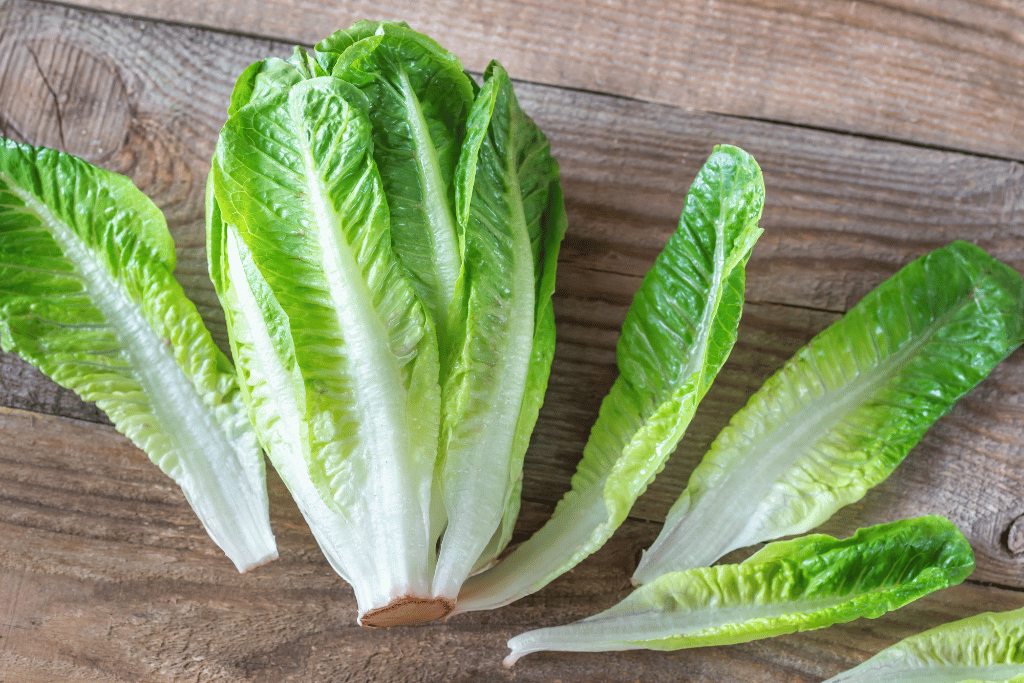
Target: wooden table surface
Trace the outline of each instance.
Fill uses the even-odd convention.
[[[622,599],[635,562],[705,448],[734,411],[789,355],[905,262],[955,239],[969,240],[1024,272],[1024,6],[1017,0],[612,0],[561,3],[533,0],[262,1],[89,0],[60,3],[12,0],[0,3],[0,134],[66,150],[132,178],[166,213],[179,250],[178,276],[220,340],[225,335],[203,257],[202,193],[209,160],[235,76],[250,62],[308,44],[360,18],[400,18],[454,50],[475,73],[496,57],[516,80],[522,105],[544,128],[560,161],[570,223],[561,256],[555,302],[559,339],[549,394],[526,463],[521,534],[538,527],[566,488],[601,399],[615,377],[614,344],[632,293],[674,226],[691,179],[716,142],[742,145],[762,164],[767,190],[762,237],[751,257],[739,343],[674,458],[606,549],[539,593],[497,611],[459,616],[444,624],[372,632],[356,626],[353,593],[328,567],[280,481],[271,474],[271,510],[282,559],[241,576],[207,538],[178,490],[91,405],[83,403],[10,354],[0,356],[0,682],[413,681],[687,681],[818,682],[919,630],[982,611],[1024,606],[1024,355],[1016,352],[930,431],[891,478],[822,527],[826,532],[847,535],[859,526],[927,513],[944,514],[960,526],[975,548],[978,569],[968,581],[883,617],[749,644],[669,653],[543,654],[527,657],[510,673],[500,666],[507,638],[526,629],[581,618]]]

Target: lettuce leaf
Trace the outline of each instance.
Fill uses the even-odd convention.
[[[1024,680],[1024,608],[1000,613],[986,613],[940,626],[911,637],[883,650],[858,666],[829,679],[824,683],[1019,683]]]
[[[466,121],[475,96],[475,87],[456,57],[431,39],[399,22],[363,22],[328,37],[316,45],[316,61],[333,77],[357,86],[367,97],[375,147],[374,156],[380,172],[391,217],[391,232],[400,260],[407,269],[415,292],[434,318],[443,351],[448,347],[448,327],[456,322],[461,306],[462,240],[453,205],[455,181]]]
[[[441,457],[438,463],[447,524],[440,548],[434,584],[435,594],[455,599],[463,583],[475,567],[488,562],[508,544],[518,512],[524,458],[547,384],[554,352],[555,330],[551,301],[558,250],[567,223],[558,184],[558,168],[543,134],[518,105],[509,76],[499,64],[493,62],[484,74],[484,82],[468,118],[467,132],[457,170],[456,214],[464,239],[462,311],[449,326],[456,348],[444,377]]]
[[[5,351],[17,353],[57,382],[103,409],[117,428],[178,484],[212,538],[242,572],[278,557],[270,526],[263,457],[247,416],[231,363],[216,347],[195,308],[172,275],[175,262],[174,247],[162,213],[127,178],[102,170],[66,153],[0,140],[0,340]]]
[[[625,519],[631,506],[662,467],[684,433],[699,403],[733,347],[743,299],[744,266],[761,229],[757,228],[765,194],[760,169],[750,156],[736,147],[722,146],[716,148],[690,188],[678,228],[644,279],[625,320],[618,348],[619,377],[603,402],[571,487],[546,525],[494,567],[469,579],[459,597],[456,612],[496,608],[537,590],[599,548]]]
[[[315,532],[335,567],[354,586],[362,614],[386,606],[399,594],[428,600],[437,529],[431,514],[430,494],[438,436],[437,344],[431,321],[403,275],[392,250],[387,205],[373,158],[366,99],[358,89],[336,78],[318,77],[272,92],[239,108],[227,121],[219,139],[212,172],[211,267],[228,318],[231,341],[249,401],[250,416],[270,457],[311,522],[330,518],[330,527]]]
[[[731,550],[814,528],[888,476],[931,425],[1021,343],[1024,332],[1024,299],[1021,276],[969,243],[956,242],[913,261],[865,297],[839,321],[818,335],[759,390],[718,436],[669,514],[661,533],[637,567],[633,581],[643,584],[666,572],[708,565]]]
[[[730,644],[823,627],[863,617],[874,618],[936,590],[962,582],[974,570],[974,557],[968,542],[953,524],[941,517],[929,516],[862,529],[849,539],[839,540],[819,534],[770,544],[742,563],[669,572],[642,586],[612,608],[573,624],[527,632],[510,640],[506,667],[523,656],[540,650],[605,651],[645,648],[660,650]]]

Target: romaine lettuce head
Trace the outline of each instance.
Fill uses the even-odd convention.
[[[354,586],[363,625],[382,626],[432,619],[449,613],[464,579],[507,545],[518,509],[523,458],[548,380],[555,342],[551,300],[558,249],[566,224],[557,168],[543,134],[520,109],[506,71],[492,63],[478,88],[448,51],[404,25],[391,22],[361,22],[322,41],[312,56],[298,49],[289,61],[269,59],[248,68],[238,80],[212,165],[208,195],[208,247],[212,278],[223,303],[240,379],[257,432],[334,568]]]

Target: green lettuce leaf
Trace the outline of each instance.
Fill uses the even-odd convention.
[[[757,227],[765,194],[760,169],[750,156],[736,147],[720,146],[714,151],[690,189],[678,228],[644,279],[625,320],[618,346],[619,377],[603,402],[571,487],[546,525],[494,567],[469,579],[460,594],[456,611],[487,609],[504,605],[541,588],[600,547],[625,518],[632,505],[662,467],[684,433],[698,405],[732,348],[742,307],[745,263],[761,230]]]
[[[251,100],[230,117],[222,130],[214,159],[209,233],[212,275],[225,307],[233,346],[253,423],[272,461],[298,502],[333,565],[354,586],[362,619],[401,595],[427,600],[439,528],[430,495],[437,449],[439,404],[437,345],[431,322],[400,267],[392,248],[388,208],[375,162],[366,98],[358,89],[333,77],[316,77]]]
[[[175,262],[174,247],[162,213],[127,178],[102,170],[65,153],[4,141],[0,142],[0,341],[6,351],[17,353],[57,382],[104,410],[113,423],[177,483],[213,539],[242,572],[278,557],[270,526],[263,457],[247,417],[232,365],[216,347],[195,308],[172,275]]]
[[[908,638],[882,651],[856,667],[831,678],[825,683],[1019,683],[1024,680],[1024,608],[1006,612],[982,614],[940,626]]]
[[[501,66],[493,62],[485,72],[483,85],[471,112],[457,172],[457,218],[464,241],[462,310],[450,326],[451,337],[457,345],[444,380],[440,480],[448,524],[442,540],[434,584],[435,593],[453,599],[473,568],[492,559],[508,542],[518,512],[523,460],[546,388],[554,351],[554,323],[551,300],[559,244],[565,231],[565,213],[558,187],[558,169],[543,133],[519,107],[507,74]]]
[[[454,208],[456,166],[461,155],[461,139],[476,89],[456,57],[431,39],[398,22],[359,22],[345,31],[336,32],[316,45],[316,59],[331,76],[355,85],[367,96],[375,146],[374,158],[379,168],[390,212],[392,236],[400,259],[409,272],[416,293],[434,318],[444,355],[449,345],[448,330],[461,307],[462,246]]]
[[[531,631],[509,640],[510,654],[505,661],[507,667],[526,654],[543,650],[606,651],[644,648],[662,650],[730,644],[823,627],[863,617],[874,618],[936,590],[962,582],[974,570],[974,558],[969,544],[953,524],[941,517],[929,516],[862,529],[849,539],[839,540],[821,534],[770,544],[742,563],[666,573],[640,588],[612,608],[574,624]]]
[[[758,391],[716,439],[669,514],[661,534],[637,566],[633,581],[644,584],[662,573],[709,565],[731,550],[813,529],[839,508],[862,497],[867,489],[886,478],[928,428],[1021,343],[1024,332],[1024,301],[1021,276],[971,244],[957,242],[917,259],[870,293],[842,319],[818,335]]]

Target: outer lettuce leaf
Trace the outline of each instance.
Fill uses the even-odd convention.
[[[618,347],[619,377],[603,403],[572,485],[547,524],[496,566],[466,582],[455,611],[487,609],[506,604],[539,589],[599,548],[613,533],[679,442],[698,405],[733,346],[742,305],[745,262],[761,230],[757,227],[765,195],[760,170],[749,155],[735,147],[720,146],[713,153],[691,187],[677,232],[672,236],[643,281],[626,318]]]
[[[884,650],[856,667],[829,679],[826,683],[1017,683],[1024,681],[1024,609],[998,613],[986,613],[940,626],[904,640]]]
[[[453,208],[455,168],[460,156],[460,140],[475,93],[474,84],[465,73],[457,58],[430,38],[396,22],[359,22],[348,30],[335,33],[316,46],[317,61],[333,76],[358,86],[369,99],[376,158],[391,214],[392,235],[400,259],[409,272],[417,295],[435,320],[443,355],[448,347],[448,330],[461,306],[460,274],[462,270],[461,241]]]
[[[845,317],[820,334],[770,379],[719,435],[669,514],[662,532],[638,566],[633,581],[643,584],[666,572],[706,566],[733,549],[812,529],[889,475],[929,426],[1023,341],[1024,313],[1021,276],[974,246],[959,241],[916,260],[865,297]]]
[[[174,247],[162,214],[127,178],[98,169],[82,160],[56,151],[4,141],[0,144],[0,339],[5,350],[16,352],[56,381],[102,408],[117,427],[178,483],[212,538],[242,572],[278,557],[270,526],[263,457],[246,415],[230,361],[219,352],[196,310],[173,277]]]
[[[542,650],[601,651],[645,648],[663,650],[730,644],[828,626],[862,617],[874,618],[940,588],[961,583],[974,569],[974,558],[968,542],[947,519],[931,516],[861,529],[852,537],[841,541],[821,534],[770,544],[743,563],[670,572],[643,586],[612,608],[571,625],[529,631],[508,641],[512,653],[504,660],[508,667],[523,655]]]
[[[439,402],[437,346],[431,322],[406,279],[392,250],[388,210],[376,165],[365,97],[355,88],[335,78],[321,77],[276,89],[236,110],[222,130],[212,170],[211,268],[226,310],[233,344],[256,430],[335,567],[355,588],[361,617],[401,596],[428,598],[438,530],[430,508],[430,489],[437,449]]]
[[[441,483],[447,519],[434,584],[435,594],[453,599],[474,566],[493,557],[508,543],[518,510],[523,460],[545,391],[554,349],[554,323],[550,300],[559,244],[565,229],[564,207],[557,189],[558,169],[543,133],[519,107],[508,76],[499,64],[491,63],[471,113],[457,173],[458,220],[464,239],[464,307],[449,329],[456,345],[443,393]]]

